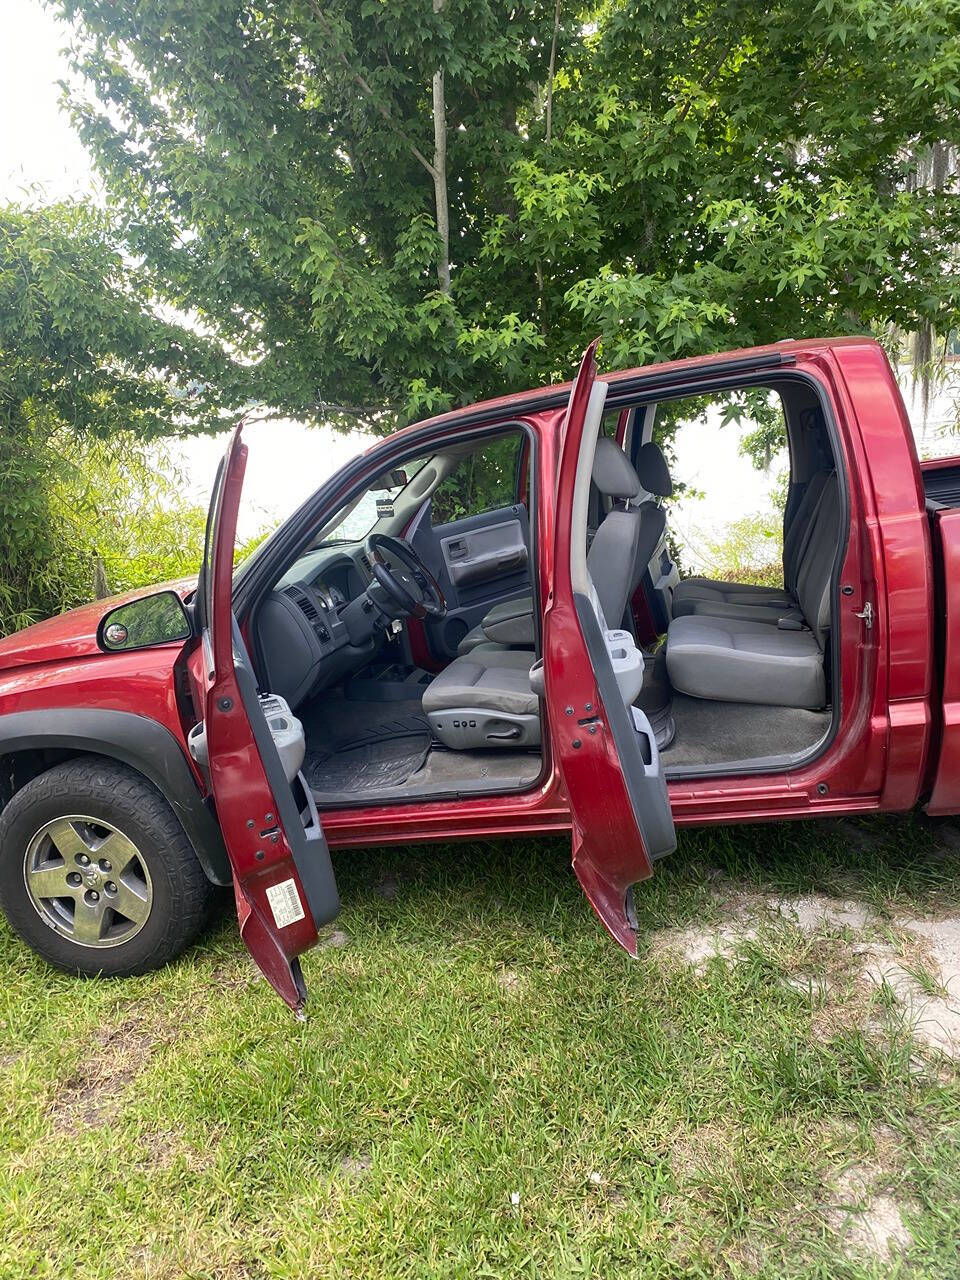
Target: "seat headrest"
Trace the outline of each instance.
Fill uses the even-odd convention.
[[[592,471],[593,482],[602,493],[609,497],[621,499],[633,499],[641,492],[642,486],[638,475],[622,450],[613,439],[601,436],[597,441]]]
[[[647,492],[660,497],[670,497],[673,492],[672,482],[666,460],[660,447],[651,441],[641,446],[637,459],[637,473],[643,487]]]

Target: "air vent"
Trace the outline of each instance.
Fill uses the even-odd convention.
[[[316,608],[306,595],[299,588],[292,586],[285,589],[285,594],[295,602],[307,618],[313,623],[319,616]]]

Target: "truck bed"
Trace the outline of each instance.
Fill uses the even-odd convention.
[[[941,508],[951,508],[960,507],[960,457],[930,460],[921,463],[921,468],[925,495],[928,505],[932,503]]]

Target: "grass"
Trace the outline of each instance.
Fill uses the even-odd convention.
[[[826,893],[867,904],[881,922],[907,914],[943,915],[960,907],[960,855],[931,825],[903,818],[858,824],[765,826],[683,834],[678,851],[637,894],[641,959],[632,962],[606,938],[577,888],[564,840],[343,852],[335,860],[345,909],[336,929],[303,963],[311,996],[308,1021],[299,1025],[258,978],[226,916],[178,963],[157,975],[116,982],[82,982],[49,972],[0,925],[0,1277],[194,1277],[251,1280],[262,1277],[851,1277],[956,1275],[960,1216],[960,1065],[918,1046],[889,991],[866,995],[856,979],[851,930],[828,927],[813,936],[785,920],[762,926],[730,955],[690,967],[662,939],[723,917],[725,895]],[[838,1226],[835,1186],[853,1166],[899,1205],[912,1239],[905,1252],[850,1248]]]

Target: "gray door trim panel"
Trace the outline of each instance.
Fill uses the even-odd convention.
[[[596,678],[608,725],[614,740],[638,828],[648,855],[653,862],[676,849],[676,836],[666,781],[653,731],[643,712],[635,707],[628,708],[623,701],[594,608],[587,596],[574,592],[574,603]]]
[[[277,805],[278,814],[317,929],[328,923],[340,913],[340,902],[328,846],[308,786],[302,782],[312,821],[309,830],[305,828],[258,696],[257,685],[240,630],[233,619],[234,666],[244,711],[248,717],[260,757]]]
[[[527,567],[529,556],[522,525],[519,517],[446,535],[439,539],[441,551],[450,581],[458,588],[524,571]]]
[[[457,645],[451,642],[455,629],[465,634],[480,623],[493,604],[531,594],[530,527],[526,505],[518,503],[433,527],[430,522],[431,506],[428,500],[415,518],[407,535],[408,540],[437,578],[447,599],[447,615],[441,620],[426,619],[425,627],[432,651],[440,658],[455,657]],[[522,563],[505,565],[489,576],[486,567],[478,578],[454,581],[443,545],[474,533],[481,534],[485,529],[519,525],[519,539],[523,549]],[[459,621],[459,629],[452,626]]]

